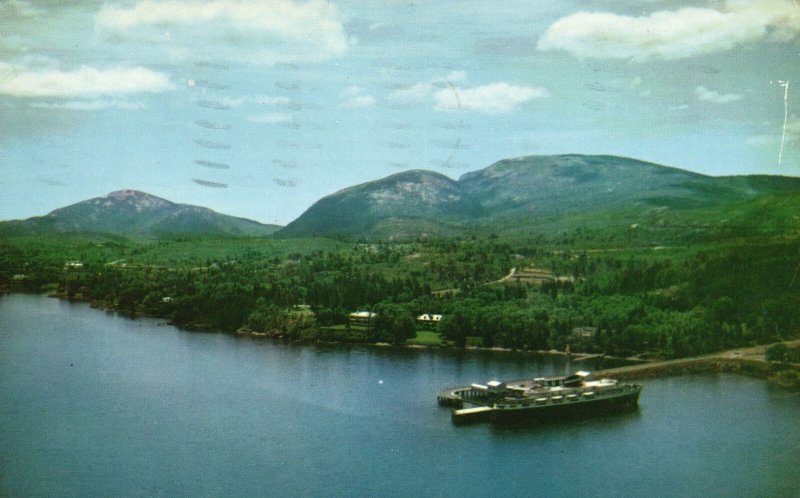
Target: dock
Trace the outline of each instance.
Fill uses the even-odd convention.
[[[603,377],[615,378],[621,380],[628,380],[713,371],[739,372],[764,377],[769,371],[769,363],[764,360],[764,345],[750,348],[741,348],[724,352],[679,359],[649,362],[595,371],[594,376],[598,378]],[[470,386],[448,387],[440,391],[437,397],[439,405],[461,409],[465,403],[481,406]],[[508,381],[508,385],[525,385],[531,380]],[[584,360],[599,357],[604,355],[587,355],[573,361]]]
[[[452,421],[456,424],[464,424],[489,420],[493,411],[493,408],[486,406],[479,406],[475,407],[454,410],[452,413]]]
[[[465,402],[480,406],[482,404],[475,399],[477,397],[471,386],[460,386],[458,387],[452,387],[444,389],[437,394],[437,401],[439,405],[451,407],[459,409],[463,407]]]
[[[768,346],[763,345],[742,348],[692,357],[661,361],[655,361],[597,371],[593,374],[595,378],[608,378],[622,381],[627,380],[689,374],[700,374],[710,372],[721,372],[742,374],[765,379],[790,387],[800,387],[800,364],[781,364],[768,361],[765,357],[765,352]],[[498,408],[492,405],[493,398],[486,393],[492,393],[492,381],[484,385],[474,384],[467,386],[449,387],[438,392],[437,400],[439,405],[452,408],[452,421],[456,424],[463,424],[494,419],[495,412],[504,414],[502,403]],[[500,383],[504,389],[517,390],[529,388],[535,380],[517,380]],[[800,345],[800,340],[788,341],[793,345]],[[545,402],[545,399],[536,399],[533,403]],[[596,355],[586,355],[588,359]]]
[[[756,346],[680,359],[657,361],[613,368],[597,371],[594,375],[627,380],[713,371],[739,372],[751,374],[761,377],[770,370],[770,364],[764,358],[765,346]]]
[[[601,358],[605,357],[605,353],[601,353],[599,354],[583,354],[571,360],[574,363],[589,360]]]

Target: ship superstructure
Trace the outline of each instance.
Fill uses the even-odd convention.
[[[641,386],[637,384],[620,383],[615,379],[605,378],[593,379],[589,372],[581,371],[568,376],[554,377],[541,377],[530,380],[507,382],[494,380],[486,383],[447,389],[441,392],[438,397],[439,404],[453,407],[452,416],[453,423],[465,423],[484,420],[498,421],[513,420],[523,418],[544,418],[583,414],[606,413],[610,411],[629,409],[637,406]]]

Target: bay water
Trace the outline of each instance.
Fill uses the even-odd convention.
[[[0,296],[0,495],[9,497],[298,496],[800,496],[800,398],[797,393],[745,376],[710,374],[644,380],[638,412],[578,421],[506,427],[487,425],[452,426],[448,409],[437,406],[436,395],[441,388],[494,379],[517,379],[570,372],[588,366],[559,357],[501,352],[465,352],[367,347],[296,345],[220,334],[181,331],[156,319],[136,319],[42,296],[15,294]]]

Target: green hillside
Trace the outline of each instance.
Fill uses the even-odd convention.
[[[482,210],[479,204],[462,192],[457,182],[440,174],[426,171],[407,171],[376,181],[348,188],[322,199],[310,207],[305,213],[281,230],[278,235],[285,237],[343,235],[354,237],[369,235],[396,233],[413,235],[430,232],[437,235],[448,232],[447,225],[481,216]]]
[[[559,156],[532,156],[500,161],[484,169],[465,174],[457,182],[437,174],[420,171],[408,172],[349,188],[323,198],[276,235],[282,237],[308,236],[365,237],[374,239],[428,237],[467,235],[474,232],[517,233],[585,228],[619,230],[625,226],[646,224],[651,231],[656,226],[664,228],[702,209],[739,205],[766,195],[800,193],[800,179],[788,177],[754,176],[730,177],[711,177],[633,159],[610,156],[563,155]]]
[[[141,192],[130,190],[123,190],[54,210],[45,216],[16,221],[0,222],[0,236],[44,236],[60,233],[91,234],[103,234],[123,236],[154,237],[197,236],[211,235],[218,236],[262,236],[271,234],[281,227],[273,225],[264,225],[251,220],[224,215],[203,207],[175,203]]]

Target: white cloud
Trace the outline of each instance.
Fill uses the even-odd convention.
[[[71,101],[55,103],[49,102],[38,102],[31,104],[32,107],[46,109],[58,109],[80,111],[96,111],[112,109],[125,110],[135,110],[144,109],[143,103],[114,100],[79,100],[77,101]]]
[[[137,2],[132,8],[104,6],[97,15],[96,26],[100,30],[121,38],[160,44],[174,57],[182,59],[193,57],[216,58],[271,65],[278,63],[317,62],[344,55],[348,46],[347,36],[335,7],[326,0],[314,0],[303,3],[297,3],[287,0],[215,0],[203,2],[146,0]]]
[[[345,108],[364,108],[374,106],[376,102],[376,100],[373,96],[369,95],[362,95],[351,98],[340,105]]]
[[[373,96],[364,94],[364,89],[358,86],[353,85],[346,88],[340,94],[347,99],[339,105],[342,106],[340,107],[353,109],[371,107],[375,105],[376,100]]]
[[[530,100],[547,97],[549,92],[544,88],[511,85],[502,82],[466,89],[453,87],[440,90],[435,93],[436,102],[435,109],[440,110],[475,110],[491,114],[509,112],[519,105]]]
[[[248,117],[247,120],[251,122],[257,123],[272,124],[279,124],[292,122],[293,118],[291,114],[287,113],[266,113],[260,115]]]
[[[563,50],[580,57],[603,59],[629,59],[640,62],[652,59],[674,60],[727,50],[740,45],[761,40],[789,40],[800,35],[800,11],[789,0],[728,0],[719,10],[708,8],[688,8],[672,11],[658,11],[645,16],[635,17],[600,12],[596,13],[582,12],[567,16],[555,22],[538,41],[537,48],[541,50]]]
[[[254,104],[265,106],[276,105],[287,105],[291,103],[291,99],[280,96],[256,95],[255,96],[245,95],[246,96],[232,97],[227,96],[213,100],[200,100],[205,103],[204,107],[228,109],[241,107],[245,105]]]
[[[742,95],[733,93],[725,94],[721,94],[716,91],[708,89],[703,86],[698,86],[695,90],[695,94],[698,100],[705,101],[717,104],[727,104],[741,99]]]
[[[466,72],[462,70],[456,70],[443,77],[439,78],[435,78],[431,81],[434,83],[441,83],[448,84],[460,81],[464,81],[466,78]]]
[[[165,75],[140,67],[132,68],[98,69],[86,66],[74,71],[46,70],[30,70],[21,66],[0,63],[0,94],[22,97],[67,97],[89,95],[129,94],[147,92],[159,92],[171,90],[175,87]]]
[[[410,86],[396,90],[389,94],[388,99],[391,101],[402,103],[413,103],[422,101],[429,97],[434,92],[436,88],[431,82],[420,82]]]
[[[426,100],[438,89],[444,88],[456,82],[462,81],[466,79],[466,72],[460,70],[454,71],[443,77],[435,77],[429,81],[419,82],[413,85],[396,90],[389,94],[388,99],[393,102],[407,105],[422,102]]]
[[[517,86],[501,82],[495,83],[473,88],[465,88],[457,87],[455,83],[466,80],[466,73],[462,71],[453,71],[444,77],[436,77],[428,81],[419,82],[413,85],[393,91],[387,98],[396,104],[409,105],[422,103],[433,97],[436,110],[475,110],[491,114],[510,112],[518,105],[533,99],[548,97],[547,89],[539,87]]]

